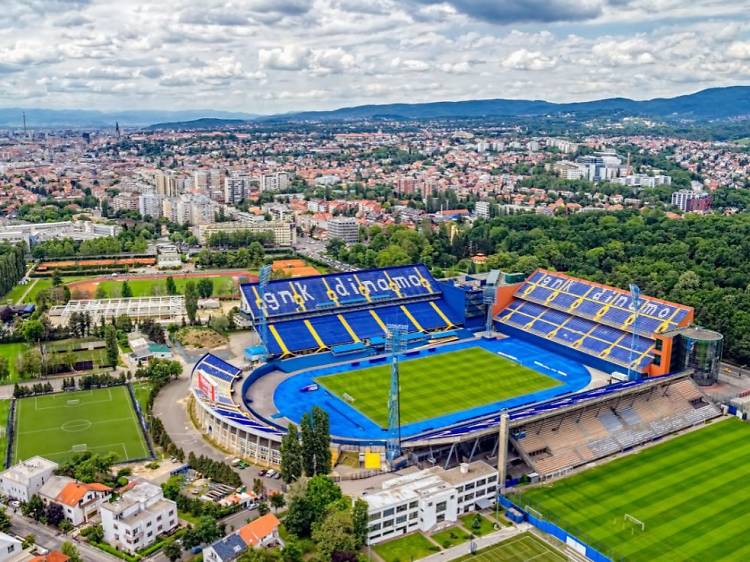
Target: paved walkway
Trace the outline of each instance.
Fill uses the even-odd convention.
[[[532,526],[526,523],[504,528],[488,535],[474,539],[477,551],[508,539],[527,531],[531,530]],[[471,553],[470,548],[470,542],[466,542],[421,559],[420,562],[443,562],[456,559]]]

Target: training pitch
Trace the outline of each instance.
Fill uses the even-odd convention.
[[[24,398],[16,401],[16,430],[13,455],[15,462],[37,455],[62,463],[81,451],[88,451],[97,454],[115,453],[119,462],[149,457],[148,449],[126,386],[117,386],[108,388],[64,393]]]
[[[614,559],[643,562],[700,560],[705,561],[745,561],[750,559],[750,487],[750,426],[734,418],[690,433],[546,486],[530,490],[515,500],[522,506],[530,505],[547,518]]]
[[[471,348],[463,350],[400,362],[400,399],[401,421],[404,425],[551,388],[560,384],[557,380],[520,365],[482,348]],[[387,407],[390,384],[390,364],[381,366],[318,377],[317,382],[382,427],[388,426],[388,411]]]
[[[523,533],[499,543],[458,559],[456,562],[462,562],[470,560],[479,562],[566,562],[568,558],[548,544],[531,533]]]

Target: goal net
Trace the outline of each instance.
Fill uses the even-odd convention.
[[[646,526],[644,522],[629,514],[625,514],[623,522],[626,527],[629,526],[631,530],[631,534],[635,534],[636,529],[642,532],[646,531],[645,530]]]
[[[543,519],[543,515],[539,511],[528,505],[527,504],[524,508],[524,512],[525,511],[531,515],[538,519]]]
[[[72,451],[75,452],[85,452],[87,449],[87,444],[74,444],[72,447]]]

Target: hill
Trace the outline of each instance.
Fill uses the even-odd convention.
[[[165,129],[196,130],[214,129],[241,125],[247,123],[248,119],[231,119],[209,118],[199,118],[194,120],[179,122],[173,122],[157,123],[149,126],[146,128],[150,130]]]
[[[212,119],[237,119],[242,120],[253,119],[256,115],[247,113],[209,110],[142,110],[122,111],[70,110],[23,108],[0,108],[0,127],[21,127],[23,123],[23,113],[25,112],[28,126],[32,128],[100,128],[113,127],[117,121],[121,127],[143,127],[158,122],[182,122],[205,118]]]
[[[274,116],[270,119],[287,121],[312,120],[352,120],[385,117],[408,119],[501,117],[524,117],[542,115],[571,113],[578,115],[618,114],[624,116],[636,116],[698,120],[720,119],[750,116],[750,87],[746,86],[707,89],[696,93],[669,98],[658,98],[640,101],[624,98],[610,98],[592,101],[569,103],[556,103],[539,100],[523,100],[497,99],[409,104],[400,103],[396,104],[368,105],[342,108],[330,111],[311,111]]]

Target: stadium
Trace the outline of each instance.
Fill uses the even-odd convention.
[[[255,282],[241,285],[243,315],[257,331],[262,345],[247,349],[245,365],[236,365],[209,353],[195,364],[192,375],[195,415],[204,432],[221,447],[260,464],[279,465],[279,445],[289,423],[298,424],[305,412],[318,405],[329,413],[334,458],[346,451],[359,452],[370,472],[411,464],[451,466],[482,457],[498,464],[503,482],[512,484],[525,475],[542,481],[719,416],[722,412],[705,397],[699,385],[715,381],[721,352],[721,335],[693,326],[693,308],[602,285],[541,269],[527,276],[497,272],[444,280],[435,279],[423,264],[353,272]],[[394,357],[398,358],[398,390],[395,402],[392,378]],[[385,454],[396,445],[398,457]]]

